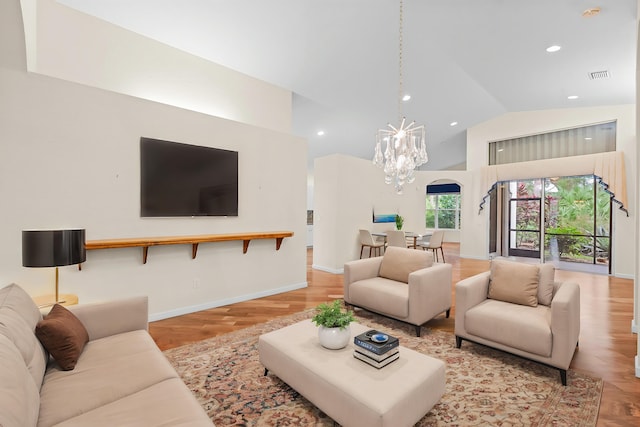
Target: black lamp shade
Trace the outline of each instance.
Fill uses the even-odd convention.
[[[24,267],[52,267],[70,265],[82,263],[86,260],[85,237],[85,229],[70,229],[68,230],[30,230],[22,231],[22,263]]]

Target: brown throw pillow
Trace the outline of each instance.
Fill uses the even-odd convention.
[[[36,325],[35,333],[37,337],[61,368],[63,370],[73,370],[82,352],[85,345],[89,340],[88,334],[84,326],[76,316],[60,304],[55,304],[49,314]]]
[[[500,259],[494,259],[491,263],[491,272],[488,297],[494,299],[512,303],[530,306],[534,307],[538,305],[538,301],[537,297],[538,291],[539,269],[537,265],[531,265],[523,263],[507,261]]]

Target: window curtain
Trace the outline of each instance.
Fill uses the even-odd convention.
[[[623,211],[628,215],[626,181],[626,176],[624,162],[624,156],[622,152],[615,151],[603,153],[542,160],[490,166],[486,166],[481,169],[481,199],[479,205],[479,212],[483,210],[490,192],[498,183],[508,181],[541,178],[548,178],[564,176],[594,175]]]

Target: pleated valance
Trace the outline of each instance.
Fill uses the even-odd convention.
[[[613,199],[628,216],[625,166],[624,165],[624,157],[622,152],[610,152],[533,161],[482,167],[481,172],[481,190],[480,211],[483,209],[490,192],[498,183],[507,181],[568,176],[595,175],[606,191],[611,194]]]

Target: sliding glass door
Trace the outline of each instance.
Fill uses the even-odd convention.
[[[553,262],[557,265],[570,262],[574,267],[592,265],[591,271],[606,273],[610,272],[611,199],[609,194],[604,190],[593,175],[512,181],[507,184],[508,191],[505,201],[503,228],[505,237],[506,254],[509,256],[539,258],[544,262]]]
[[[606,266],[608,268],[610,259],[611,203],[610,195],[598,184],[594,176],[585,176],[563,177],[546,179],[545,189],[547,194],[546,202],[545,241],[545,259],[560,262],[568,262]]]

